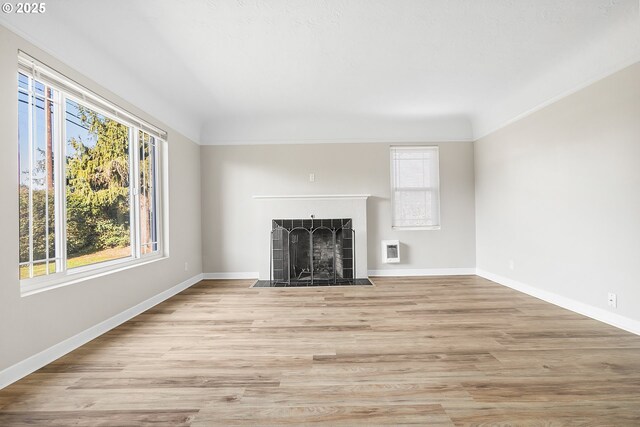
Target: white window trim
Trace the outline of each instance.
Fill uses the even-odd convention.
[[[168,255],[160,253],[156,253],[137,259],[124,258],[91,265],[93,268],[86,271],[74,271],[84,268],[82,267],[73,270],[73,272],[62,276],[54,275],[44,276],[40,276],[30,279],[23,279],[21,282],[21,296],[23,297],[36,294],[45,291],[94,279],[122,271],[163,260],[168,259]],[[46,280],[37,280],[44,278],[49,278]]]
[[[59,251],[56,255],[56,270],[62,270],[55,273],[19,280],[21,296],[27,296],[47,290],[80,282],[168,258],[167,231],[168,227],[165,222],[168,217],[168,163],[166,158],[167,148],[166,132],[161,130],[79,85],[20,51],[18,52],[19,66],[17,71],[43,83],[55,90],[58,98],[58,113],[54,115],[56,133],[54,143],[54,158],[66,159],[66,135],[65,116],[67,99],[86,107],[129,128],[130,188],[130,238],[131,256],[69,269],[66,268],[67,259],[66,246],[66,208],[65,161],[54,161],[55,186],[56,235]],[[156,195],[157,250],[146,254],[141,253],[139,222],[140,217],[138,192],[140,175],[139,162],[139,132],[144,132],[155,138],[156,152],[156,167],[155,171]]]
[[[441,208],[440,175],[440,165],[439,146],[435,145],[412,145],[408,146],[396,145],[391,145],[389,150],[390,168],[390,177],[391,221],[391,228],[396,231],[430,231],[441,230],[442,226]],[[438,160],[438,188],[427,187],[418,189],[419,188],[411,188],[420,191],[428,190],[435,191],[438,198],[437,210],[438,214],[439,224],[430,226],[398,226],[394,225],[395,215],[395,201],[394,192],[399,190],[399,188],[394,187],[394,175],[393,177],[394,166],[393,151],[394,149],[413,150],[435,149]]]

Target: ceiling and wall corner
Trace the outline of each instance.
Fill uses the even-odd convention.
[[[226,144],[474,140],[592,82],[640,60],[640,20],[638,0],[536,0],[515,2],[508,0],[411,0],[289,1],[142,0],[114,3],[105,1],[61,0],[47,4],[47,13],[40,15],[0,14],[0,22],[54,56],[201,144]]]

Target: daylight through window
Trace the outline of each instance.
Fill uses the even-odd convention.
[[[392,215],[393,219],[392,226],[399,229],[440,229],[440,200],[439,177],[439,156],[438,147],[410,146],[408,147],[391,147]]]
[[[128,261],[132,262],[161,252],[160,173],[159,161],[164,134],[27,57],[20,55],[18,78],[19,210],[19,277],[27,283],[65,278],[77,273],[102,269]]]

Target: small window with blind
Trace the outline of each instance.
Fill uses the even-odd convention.
[[[391,147],[391,171],[392,225],[394,229],[417,230],[429,230],[440,229],[440,202],[439,179],[439,152],[437,146],[409,146],[405,147]]]

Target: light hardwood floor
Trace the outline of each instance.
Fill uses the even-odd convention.
[[[640,426],[640,338],[474,276],[426,278],[377,278],[375,287],[303,288],[249,288],[251,281],[204,281],[1,391],[0,392],[0,426],[37,425],[55,426],[140,425],[303,425],[319,423],[330,425],[551,425]]]

